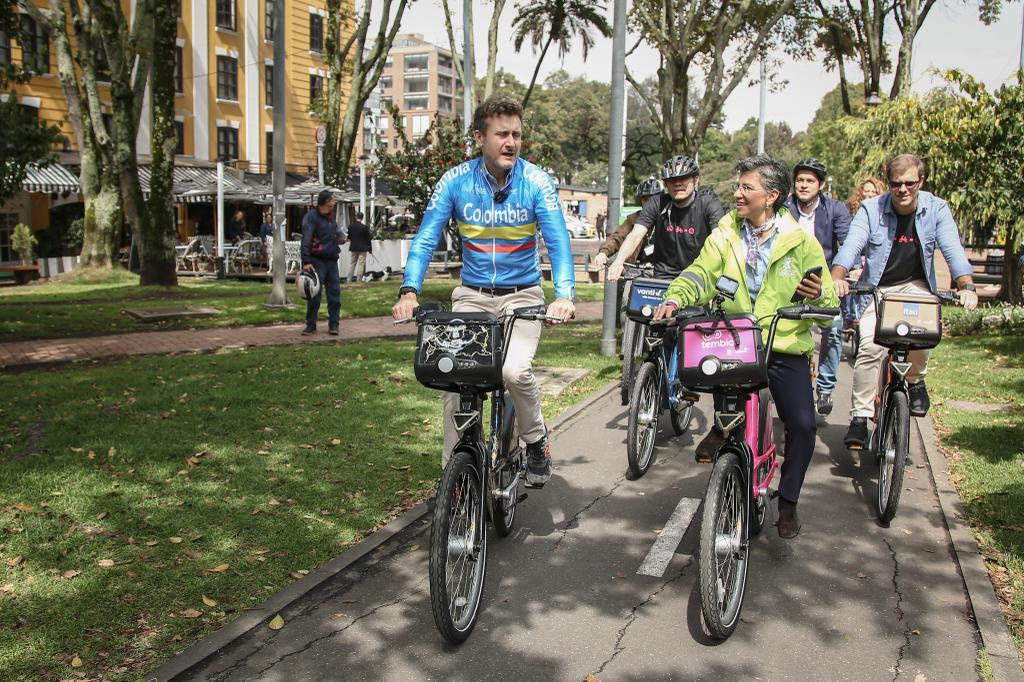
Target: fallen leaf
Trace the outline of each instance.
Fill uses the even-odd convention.
[[[217,573],[223,573],[229,568],[229,564],[225,563],[206,570],[210,572]]]
[[[585,680],[585,682],[599,682],[598,678],[594,675],[593,674],[589,674]]]
[[[83,448],[75,447],[70,447],[70,450],[75,453],[79,453],[83,452]]]
[[[297,446],[301,449],[314,449],[314,445],[306,443],[304,443]]]
[[[411,465],[398,466],[392,465],[391,466],[392,469],[398,471],[406,471],[411,469]]]
[[[192,609],[191,608],[180,612],[180,616],[187,618],[195,618],[201,616],[202,612],[196,609]]]
[[[168,537],[168,541],[172,544],[179,544],[183,541],[181,537],[176,536]]]
[[[266,450],[258,450],[256,455],[263,456],[268,456],[272,453]]]
[[[857,572],[856,577],[859,579],[865,579],[869,576],[867,574],[861,571]]]
[[[202,595],[202,601],[205,605],[209,607],[213,607],[217,605],[217,601],[210,598],[205,595]]]
[[[96,516],[96,520],[101,520],[105,519],[108,515],[108,512],[104,511],[105,512],[102,512]]]
[[[333,446],[337,446],[341,444],[341,440],[337,438],[334,438],[330,440],[330,444]]]
[[[908,535],[912,535],[912,531],[908,530],[910,529],[902,528],[901,531],[903,534]]]
[[[159,541],[148,541],[144,544],[150,547],[155,546],[159,544]]]
[[[18,503],[14,505],[14,509],[21,511],[32,511],[33,507],[31,505],[21,504],[23,503]]]
[[[76,655],[72,660],[70,664],[73,668],[77,668],[82,667],[83,663],[82,659]]]
[[[914,635],[919,635],[921,634],[920,630],[916,629],[914,629],[910,631]]]
[[[22,555],[18,555],[6,561],[7,566],[14,567],[20,565],[24,561],[24,557]]]
[[[51,496],[63,496],[63,492],[59,491],[53,491],[49,494],[51,494]]]
[[[414,544],[410,546],[409,551],[412,552],[417,551],[421,548],[419,544]]]
[[[281,504],[277,499],[273,498],[267,503],[272,506],[277,506]]]
[[[8,594],[14,591],[14,584],[5,584],[0,586],[0,594]]]
[[[284,625],[284,621],[282,617],[278,614],[268,623],[268,627],[273,630],[278,630],[282,629]]]
[[[112,559],[102,559],[97,561],[97,565],[101,567],[107,568],[112,567],[116,564]]]
[[[64,579],[72,579],[82,573],[78,570],[67,570],[62,574]]]
[[[923,674],[921,673],[917,673],[914,679],[914,682],[927,682],[927,677]]]

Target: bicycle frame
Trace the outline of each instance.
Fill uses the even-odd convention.
[[[670,409],[678,406],[679,400],[674,389],[679,383],[678,374],[679,361],[676,349],[676,335],[675,330],[667,327],[662,327],[663,333],[656,335],[652,335],[650,325],[647,329],[648,333],[644,341],[648,351],[645,361],[654,362],[659,368],[661,404]]]

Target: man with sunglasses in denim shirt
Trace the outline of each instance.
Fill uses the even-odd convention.
[[[863,202],[851,224],[847,238],[833,261],[831,272],[839,296],[845,295],[850,289],[845,277],[863,250],[867,260],[860,280],[879,287],[881,293],[888,292],[937,293],[934,256],[936,246],[941,250],[958,289],[960,301],[967,310],[975,308],[978,300],[972,276],[972,269],[961,243],[958,230],[947,202],[922,189],[925,178],[925,163],[917,156],[905,154],[894,157],[885,167],[891,191]],[[866,447],[868,436],[867,421],[873,414],[880,366],[888,350],[873,343],[876,320],[875,304],[873,300],[862,315],[860,323],[860,344],[854,370],[852,418],[844,443],[848,448],[858,450]],[[911,369],[908,374],[911,415],[920,417],[927,413],[930,404],[924,381],[927,365],[928,351],[910,352]]]

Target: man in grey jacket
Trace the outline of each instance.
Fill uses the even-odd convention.
[[[934,268],[934,253],[937,246],[941,250],[959,292],[960,301],[967,310],[975,308],[978,301],[972,276],[972,269],[962,246],[957,226],[945,201],[922,189],[925,179],[925,164],[918,156],[903,154],[889,160],[886,170],[890,192],[863,202],[851,224],[847,238],[833,261],[831,272],[839,296],[850,292],[845,277],[863,250],[867,260],[860,280],[880,288],[880,293],[891,292],[936,293],[938,289]],[[867,419],[873,415],[879,370],[888,349],[873,343],[876,320],[875,304],[873,300],[862,315],[860,323],[860,344],[854,370],[852,418],[844,443],[849,449],[864,449],[868,439]],[[911,369],[908,373],[911,416],[925,416],[930,404],[924,381],[927,367],[928,351],[910,352]]]

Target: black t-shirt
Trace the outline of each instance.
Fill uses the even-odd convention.
[[[888,286],[901,284],[915,280],[926,280],[925,272],[916,227],[915,213],[907,215],[897,215],[897,228],[893,239],[892,248],[878,286]]]
[[[675,277],[695,260],[710,232],[726,212],[712,189],[699,189],[692,203],[685,208],[678,206],[666,193],[653,197],[645,204],[635,223],[648,229],[648,240],[655,248],[650,260],[654,265],[655,277]]]
[[[360,221],[356,221],[349,225],[348,232],[350,252],[360,253],[361,252],[370,252],[372,249],[371,238],[371,234],[367,226]]]

